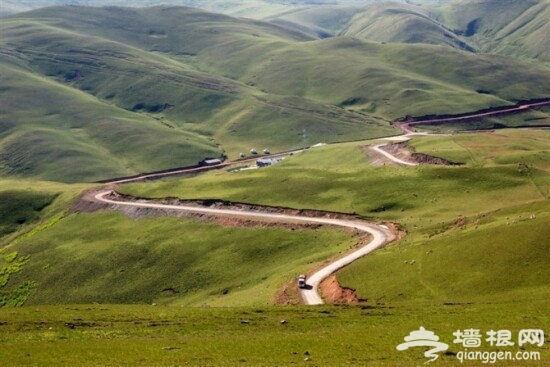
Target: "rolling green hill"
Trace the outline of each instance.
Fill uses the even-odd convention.
[[[395,346],[411,331],[423,324],[451,345],[453,330],[474,327],[482,330],[544,328],[549,324],[549,303],[550,135],[549,130],[510,129],[474,134],[416,137],[407,144],[416,151],[464,163],[460,166],[399,166],[375,162],[368,147],[380,140],[365,140],[398,133],[390,122],[406,115],[463,112],[550,95],[547,37],[548,1],[420,0],[427,7],[405,4],[363,6],[359,0],[332,2],[318,6],[305,1],[188,1],[235,15],[257,14],[264,21],[237,18],[184,7],[124,8],[53,7],[0,18],[0,344],[0,359],[6,365],[222,365],[356,365],[383,366],[422,365],[422,352],[396,352]],[[339,271],[338,280],[366,301],[358,306],[273,307],[280,290],[295,278],[347,250],[356,242],[355,234],[326,226],[273,225],[218,219],[160,216],[144,210],[118,212],[71,205],[94,180],[197,163],[202,157],[235,157],[252,147],[284,150],[322,142],[333,143],[292,155],[273,167],[245,171],[221,170],[193,176],[120,186],[117,190],[134,196],[218,199],[258,204],[354,213],[376,222],[397,222],[407,236]],[[483,120],[478,127],[549,124],[550,114],[547,108],[518,115]],[[0,12],[26,9],[46,2],[4,0]],[[456,344],[436,363],[456,367]],[[548,348],[527,347],[521,351],[541,351],[544,365],[549,363]],[[467,126],[458,124],[444,129],[460,130]]]
[[[342,31],[342,35],[368,40],[383,42],[406,43],[422,43],[440,45],[445,45],[469,51],[474,51],[473,47],[463,40],[450,29],[433,18],[427,9],[418,6],[394,3],[383,3],[370,6],[363,10],[353,17]]]
[[[548,265],[548,200],[550,196],[548,132],[543,130],[504,130],[491,133],[416,138],[409,143],[419,151],[467,163],[457,167],[415,167],[373,166],[364,153],[366,142],[336,144],[312,149],[269,168],[238,173],[221,171],[193,177],[125,186],[123,191],[146,196],[216,197],[251,202],[358,212],[374,219],[397,220],[409,232],[406,238],[351,265],[337,275],[342,284],[354,288],[366,304],[349,307],[322,306],[318,308],[270,307],[275,291],[298,273],[349,247],[350,235],[328,228],[311,229],[227,227],[190,218],[144,217],[135,220],[114,212],[68,213],[64,210],[83,187],[33,181],[0,180],[0,197],[25,202],[25,222],[1,242],[0,271],[9,278],[0,288],[0,304],[19,305],[26,302],[29,307],[1,309],[4,348],[0,352],[8,365],[65,363],[82,365],[115,364],[121,360],[138,365],[169,364],[189,358],[189,365],[232,365],[245,363],[252,365],[304,363],[310,361],[332,365],[362,363],[377,366],[423,363],[421,353],[390,353],[405,335],[422,325],[436,331],[444,342],[453,343],[452,331],[473,325],[483,330],[506,328],[516,333],[530,322],[544,328],[548,323],[548,299],[550,292],[545,276]],[[443,366],[456,366],[456,344],[437,362]],[[66,302],[90,302],[157,303],[152,305],[70,305]],[[251,307],[167,307],[163,305],[255,305]],[[549,350],[527,346],[526,350],[540,351],[544,359]],[[42,303],[63,304],[45,307]]]
[[[257,18],[257,19],[298,9],[307,6],[308,1],[294,1],[290,4],[288,1],[280,0],[210,0],[206,1],[196,0],[94,0],[3,0],[0,9],[0,15],[16,13],[46,7],[64,5],[96,6],[115,6],[138,7],[147,7],[159,5],[167,5],[188,6],[221,13],[242,17]],[[320,0],[315,3],[322,6],[324,1]]]
[[[490,0],[481,2],[469,0],[457,0],[443,8],[440,17],[447,25],[481,51],[523,58],[531,58],[550,63],[550,28],[548,20],[550,16],[550,1],[544,0],[515,1],[509,0]]]
[[[425,43],[449,46],[470,51],[496,54],[521,58],[530,58],[545,62],[550,62],[550,42],[548,20],[550,16],[550,2],[546,0],[531,0],[527,1],[499,0],[478,1],[474,0],[455,0],[445,3],[422,6],[388,2],[367,6],[351,19],[342,30],[342,35],[381,42]]]
[[[133,113],[102,101],[86,93],[35,73],[5,65],[4,83],[0,101],[3,110],[0,140],[0,171],[3,175],[36,177],[48,180],[73,182],[99,179],[136,172],[149,171],[164,167],[194,164],[206,156],[217,156],[221,154],[216,145],[203,136],[167,126],[149,116]]]
[[[294,148],[303,145],[302,132],[305,128],[311,141],[332,141],[392,133],[388,123],[303,99],[272,96],[240,82],[202,72],[186,59],[203,48],[215,49],[228,42],[243,42],[243,48],[250,46],[267,49],[278,43],[295,41],[301,36],[274,26],[181,8],[168,12],[163,8],[141,10],[143,23],[132,9],[88,9],[69,7],[66,12],[58,8],[40,11],[30,19],[11,18],[2,24],[4,48],[2,61],[7,67],[7,85],[1,102],[5,107],[2,164],[5,173],[71,181],[103,178],[136,172],[193,164],[206,156],[220,156],[219,141],[235,157],[239,151],[247,151],[252,146],[269,146],[273,151]],[[58,143],[46,145],[52,152],[35,152],[51,163],[52,167],[43,166],[32,151],[23,156],[14,150],[32,138],[20,130],[29,125],[40,125],[39,139]],[[79,172],[63,171],[66,166],[47,158],[56,151],[68,160],[68,150],[85,163],[71,166]],[[170,13],[173,25],[185,24],[185,29],[167,29],[160,16]],[[225,32],[200,32],[215,23]],[[34,94],[26,90],[35,80],[39,82]],[[90,11],[87,23],[80,15],[81,11]],[[79,30],[71,30],[65,23],[81,25]],[[186,15],[190,20],[180,24],[180,15]],[[129,45],[129,37],[134,37],[135,46]],[[113,39],[105,39],[105,33],[111,33]],[[53,17],[56,13],[64,14],[59,18]],[[100,35],[92,36],[94,28]],[[66,99],[66,104],[54,103]]]
[[[184,7],[159,7],[144,9],[116,8],[88,8],[71,6],[42,9],[5,18],[2,24],[2,52],[0,63],[5,66],[6,84],[0,99],[4,113],[1,120],[0,169],[6,174],[67,181],[92,180],[195,163],[205,157],[226,154],[231,158],[253,147],[268,147],[273,151],[290,149],[317,143],[353,140],[392,134],[390,121],[398,117],[431,113],[455,113],[511,103],[517,100],[550,95],[550,69],[543,65],[487,55],[475,55],[448,47],[419,44],[383,44],[338,37],[321,40],[301,32],[264,22],[240,19]],[[69,167],[63,162],[72,157],[81,163]],[[21,151],[21,146],[32,146],[30,150]]]
[[[37,286],[28,299],[26,304],[92,303],[96,302],[113,304],[154,303],[181,306],[266,306],[275,304],[277,290],[308,268],[310,263],[316,263],[350,247],[353,243],[350,235],[345,232],[332,229],[248,228],[229,227],[196,219],[160,218],[130,219],[119,213],[102,212],[89,214],[70,214],[51,227],[23,239],[9,247],[9,252],[17,251],[20,256],[30,256],[29,260],[20,273],[13,275],[6,291],[27,280],[36,280]]]
[[[37,219],[41,210],[48,206],[55,197],[54,195],[48,195],[44,193],[33,191],[14,190],[7,191],[0,191],[0,237],[16,231],[19,226]]]

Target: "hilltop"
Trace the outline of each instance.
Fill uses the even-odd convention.
[[[550,16],[550,2],[546,0],[531,0],[527,1],[499,0],[476,1],[472,0],[455,0],[434,6],[422,6],[388,2],[369,5],[358,12],[346,25],[342,30],[342,34],[360,39],[387,42],[423,43],[445,45],[474,52],[497,54],[525,59],[529,58],[544,62],[550,62],[550,33],[548,20]]]
[[[420,43],[440,45],[444,45],[469,51],[475,51],[474,47],[470,45],[457,34],[442,23],[433,18],[428,9],[413,5],[393,3],[383,3],[364,8],[350,20],[340,34],[361,39],[382,42],[405,43]]]

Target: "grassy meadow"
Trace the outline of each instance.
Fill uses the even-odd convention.
[[[395,349],[411,331],[423,326],[439,335],[442,341],[450,345],[449,354],[442,353],[436,364],[442,366],[456,366],[461,365],[453,354],[464,349],[461,345],[453,344],[453,331],[474,327],[482,331],[508,329],[516,336],[520,329],[548,326],[550,322],[547,302],[534,301],[518,307],[518,303],[496,304],[486,303],[473,305],[463,304],[408,306],[343,307],[325,306],[318,307],[250,308],[185,308],[158,306],[117,305],[35,306],[0,310],[1,329],[0,340],[4,346],[0,351],[0,356],[6,366],[59,364],[88,366],[103,365],[164,366],[176,365],[199,366],[324,366],[399,366],[422,365],[426,360],[420,347],[401,352]],[[521,366],[549,366],[550,353],[547,344],[540,348],[526,345],[524,350],[540,352],[541,359],[537,361],[521,361]],[[503,361],[498,366],[518,366],[518,361]],[[484,345],[483,350],[494,351],[498,349]],[[521,350],[516,347],[504,348],[514,352]],[[481,364],[464,362],[468,367]]]

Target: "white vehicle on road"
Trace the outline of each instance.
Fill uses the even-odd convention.
[[[306,283],[306,277],[305,275],[301,275],[298,277],[297,284],[300,289],[302,289],[306,288],[307,284]]]

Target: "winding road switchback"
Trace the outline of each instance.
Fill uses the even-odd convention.
[[[359,220],[351,220],[313,217],[244,210],[208,208],[184,205],[173,205],[142,201],[126,201],[119,198],[114,199],[106,197],[115,193],[111,190],[106,190],[95,194],[94,199],[98,202],[121,206],[144,208],[163,209],[222,216],[233,216],[253,218],[261,218],[279,221],[283,223],[292,222],[314,223],[330,225],[354,229],[371,234],[373,238],[368,244],[329,264],[316,271],[310,275],[307,281],[308,285],[308,289],[300,289],[301,296],[305,304],[310,305],[324,304],[323,300],[318,292],[319,285],[327,277],[356,260],[364,256],[394,240],[395,236],[386,226],[374,224]]]

